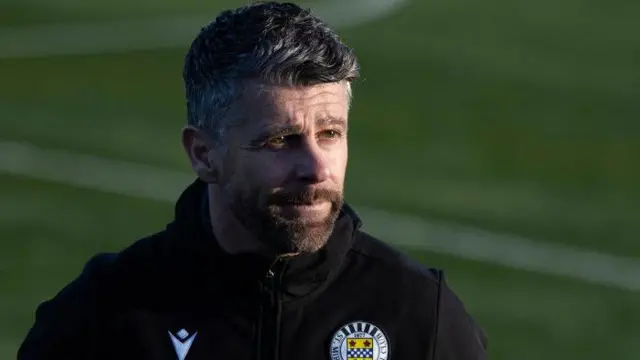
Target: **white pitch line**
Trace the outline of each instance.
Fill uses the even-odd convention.
[[[511,268],[576,279],[591,283],[640,292],[640,260],[620,257],[577,248],[543,243],[516,236],[492,233],[464,226],[430,221],[414,216],[401,215],[364,207],[354,206],[363,218],[365,230],[396,246],[405,246],[503,266]],[[44,149],[31,144],[7,141],[0,141],[0,172],[37,179],[57,182],[89,189],[159,201],[174,202],[184,187],[193,181],[194,176],[187,173],[158,168],[142,164],[107,159],[94,156],[51,149]]]
[[[167,48],[187,48],[202,26],[210,22],[216,14],[210,16],[198,15],[145,20],[116,21],[97,23],[73,24],[54,24],[0,29],[0,59],[53,56],[62,55],[96,54]],[[388,15],[409,0],[333,0],[303,4],[313,8],[320,17],[337,28],[353,27]]]

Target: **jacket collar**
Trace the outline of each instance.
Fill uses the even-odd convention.
[[[204,273],[216,279],[221,279],[226,286],[239,291],[254,289],[257,283],[266,278],[269,271],[273,269],[275,259],[254,253],[227,254],[219,245],[213,234],[208,211],[206,183],[197,179],[182,193],[175,207],[175,219],[169,228],[173,238],[183,243],[189,250],[191,260],[199,262],[198,267],[203,269]],[[286,301],[308,296],[321,290],[336,276],[353,242],[355,233],[363,224],[353,209],[345,204],[342,209],[326,246],[314,253],[298,255],[283,261],[279,273],[280,289]]]

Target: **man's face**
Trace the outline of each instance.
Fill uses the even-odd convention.
[[[349,102],[346,83],[333,83],[308,87],[257,87],[247,90],[231,112],[232,116],[241,118],[240,125],[231,129],[226,139],[228,151],[221,165],[220,184],[227,204],[237,219],[261,240],[282,253],[313,252],[322,247],[328,239],[343,202],[343,190],[348,156],[347,129]]]

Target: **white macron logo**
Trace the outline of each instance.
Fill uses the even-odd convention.
[[[169,331],[169,335],[172,341],[175,350],[179,360],[183,360],[185,359],[192,344],[195,339],[197,332],[189,337],[189,333],[184,329],[182,329],[176,334],[178,338]]]

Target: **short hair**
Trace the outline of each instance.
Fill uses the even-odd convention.
[[[282,86],[309,86],[344,81],[348,82],[348,96],[351,97],[351,83],[359,77],[359,65],[353,50],[345,45],[328,25],[309,11],[291,3],[260,2],[221,12],[213,21],[203,28],[193,42],[185,58],[183,77],[185,85],[188,124],[208,131],[216,141],[220,141],[230,124],[225,115],[230,106],[241,96],[247,81],[256,80],[262,84]]]

